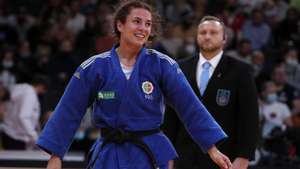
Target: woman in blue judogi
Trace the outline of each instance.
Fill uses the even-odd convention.
[[[167,56],[154,50],[143,48],[156,22],[151,8],[148,4],[138,1],[130,1],[122,4],[116,12],[114,22],[115,33],[119,39],[119,43],[109,51],[92,57],[81,64],[75,72],[53,114],[44,129],[37,143],[43,149],[52,155],[48,163],[47,169],[61,168],[61,160],[71,144],[73,137],[88,106],[93,105],[93,119],[96,125],[101,131],[102,137],[97,140],[91,149],[91,154],[87,168],[100,169],[149,169],[157,168],[164,169],[171,168],[171,160],[177,157],[176,152],[168,139],[159,129],[163,121],[163,114],[166,101],[170,102],[174,107],[190,133],[202,149],[222,168],[229,168],[231,164],[228,158],[216,149],[215,144],[227,136],[196,97],[176,62]]]

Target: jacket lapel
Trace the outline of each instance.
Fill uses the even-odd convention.
[[[197,56],[193,57],[193,58],[190,65],[191,65],[191,69],[190,67],[191,72],[188,73],[190,77],[188,78],[191,79],[191,86],[194,90],[195,94],[200,97],[201,97],[199,88],[198,88],[196,76],[197,69],[197,65],[199,60],[199,56]]]

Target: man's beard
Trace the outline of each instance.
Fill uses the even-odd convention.
[[[206,52],[215,52],[223,48],[223,45],[217,45],[210,47],[205,47],[201,45],[199,47],[201,51]]]

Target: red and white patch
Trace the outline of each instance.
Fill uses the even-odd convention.
[[[148,81],[146,81],[142,83],[142,89],[145,94],[151,94],[153,92],[154,88],[152,83]]]

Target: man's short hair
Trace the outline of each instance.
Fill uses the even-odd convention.
[[[225,25],[224,22],[219,18],[214,16],[208,15],[206,16],[204,16],[200,21],[199,25],[206,21],[214,21],[219,22],[225,29]]]

